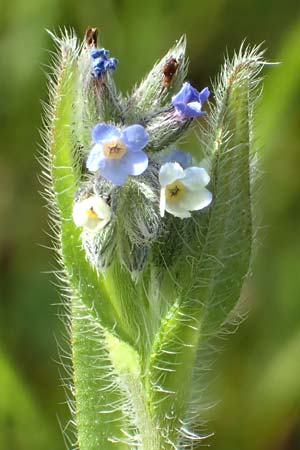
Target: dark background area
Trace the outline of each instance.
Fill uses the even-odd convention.
[[[269,61],[281,61],[281,65],[266,69],[264,94],[259,106],[255,130],[260,157],[260,173],[257,212],[259,223],[257,251],[246,296],[252,312],[235,333],[220,341],[223,351],[215,355],[216,363],[211,375],[211,398],[221,400],[214,407],[203,413],[208,422],[204,430],[216,433],[202,444],[218,450],[300,450],[300,175],[300,0],[221,0],[149,1],[126,0],[73,2],[69,0],[1,0],[0,7],[0,244],[0,450],[59,450],[65,448],[59,423],[64,426],[68,418],[64,394],[59,377],[58,351],[55,336],[60,336],[63,329],[56,305],[61,302],[51,271],[55,266],[47,222],[47,212],[40,194],[38,154],[40,142],[41,100],[47,100],[46,73],[53,44],[45,29],[59,31],[60,27],[73,27],[81,38],[87,26],[96,26],[100,28],[104,46],[121,61],[115,77],[122,91],[129,91],[183,33],[187,34],[190,60],[189,80],[200,90],[214,79],[219,70],[226,50],[231,56],[234,49],[238,50],[244,38],[251,44],[264,43]]]

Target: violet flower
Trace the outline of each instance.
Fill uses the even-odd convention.
[[[203,115],[206,113],[201,109],[205,103],[210,95],[208,87],[204,88],[199,94],[198,90],[193,87],[187,82],[185,82],[182,87],[180,91],[172,98],[172,103],[176,110],[181,116],[191,118],[195,118]]]

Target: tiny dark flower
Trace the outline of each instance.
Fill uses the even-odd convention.
[[[93,60],[93,71],[96,78],[99,79],[105,74],[106,74],[108,70],[115,70],[118,64],[118,60],[115,58],[110,58],[110,52],[103,48],[101,49],[95,49],[91,51],[91,56]]]
[[[207,100],[210,95],[210,90],[206,87],[200,92],[196,89],[189,84],[191,83],[185,82],[182,87],[180,91],[172,98],[172,103],[176,110],[180,115],[184,117],[193,118],[201,116],[206,113],[202,110],[203,105]]]

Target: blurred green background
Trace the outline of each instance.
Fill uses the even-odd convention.
[[[0,298],[0,450],[59,450],[65,448],[61,430],[69,419],[60,380],[56,336],[61,341],[62,325],[57,304],[61,302],[51,271],[55,265],[48,235],[47,211],[39,194],[41,187],[38,180],[39,165],[36,159],[40,142],[41,110],[40,100],[46,100],[47,94],[45,73],[53,44],[44,29],[58,30],[62,27],[74,27],[81,38],[87,26],[100,26],[104,44],[120,62],[116,77],[122,90],[128,91],[181,34],[187,33],[190,64],[189,80],[199,89],[209,84],[218,72],[226,49],[231,55],[245,37],[251,45],[264,41],[268,60],[283,62],[280,66],[266,69],[264,93],[257,116],[256,127],[261,164],[257,210],[259,225],[257,254],[246,297],[252,313],[235,333],[216,343],[224,349],[214,355],[216,362],[210,374],[209,396],[216,405],[203,413],[207,422],[203,431],[216,433],[202,444],[218,450],[300,450],[300,133],[300,0],[184,0],[153,0],[144,3],[136,0],[92,0],[75,2],[70,0],[0,0],[0,140],[1,144],[0,165]]]

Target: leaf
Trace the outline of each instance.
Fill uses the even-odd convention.
[[[80,237],[82,231],[76,227],[72,219],[72,212],[74,200],[81,176],[80,157],[76,152],[73,129],[76,125],[75,120],[81,121],[81,118],[74,114],[74,106],[78,99],[77,94],[78,90],[77,79],[78,75],[77,68],[77,60],[79,49],[75,36],[66,34],[61,39],[54,37],[59,51],[54,69],[54,76],[50,85],[50,100],[46,112],[45,126],[46,130],[45,136],[46,152],[44,164],[45,169],[44,176],[48,185],[48,199],[52,213],[54,236],[57,240],[58,256],[64,271],[60,279],[67,284],[67,290],[81,298],[97,321],[101,320],[102,325],[115,330],[127,340],[131,340],[127,334],[125,325],[119,311],[112,305],[102,279],[96,271],[87,260]]]
[[[164,448],[177,448],[187,432],[185,420],[192,392],[191,383],[199,349],[208,336],[218,331],[239,299],[243,283],[249,269],[252,244],[252,210],[250,180],[250,164],[252,112],[257,95],[259,80],[258,76],[263,66],[262,55],[257,49],[242,48],[231,62],[226,61],[215,90],[216,104],[209,119],[209,126],[207,148],[212,156],[212,174],[211,187],[214,197],[213,203],[206,214],[194,214],[194,234],[190,235],[189,245],[171,270],[178,287],[173,304],[162,323],[153,347],[148,380],[149,395],[151,400],[152,413],[164,431],[163,436]]]

